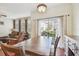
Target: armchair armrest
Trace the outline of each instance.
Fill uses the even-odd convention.
[[[17,43],[18,41],[18,39],[13,38],[9,38],[8,44],[13,45]]]

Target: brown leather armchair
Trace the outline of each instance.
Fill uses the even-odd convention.
[[[19,32],[13,31],[9,34],[10,39],[11,38],[17,38],[17,37],[19,34]]]
[[[18,44],[16,43],[20,42],[24,40],[25,33],[19,33],[18,37],[17,38],[13,38],[9,39],[8,43],[7,44],[11,45]]]

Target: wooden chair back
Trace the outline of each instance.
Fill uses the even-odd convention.
[[[21,31],[18,35],[17,40],[20,39],[20,38],[22,34]]]
[[[22,49],[20,48],[15,47],[11,45],[9,45],[2,43],[1,46],[2,51],[4,52],[5,56],[23,56],[24,54]]]
[[[26,33],[21,33],[19,39],[18,37],[18,42],[20,42],[24,40],[25,34]]]
[[[56,50],[58,45],[59,39],[60,41],[60,36],[56,38],[54,46],[54,57],[56,54]]]

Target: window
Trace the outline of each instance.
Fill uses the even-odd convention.
[[[28,32],[30,35],[31,37],[31,29],[32,31],[31,23],[32,25],[30,17],[28,18],[22,18],[13,20],[13,28],[17,29],[16,30],[16,31],[21,32]]]

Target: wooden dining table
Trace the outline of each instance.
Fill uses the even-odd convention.
[[[46,37],[40,36],[42,37],[37,37],[23,41],[15,45],[15,46],[20,47],[25,47],[23,48],[26,52],[27,51],[38,54],[38,55],[45,56],[49,56],[50,55],[50,51],[52,40],[52,38],[50,37]]]

